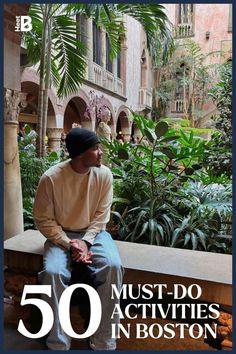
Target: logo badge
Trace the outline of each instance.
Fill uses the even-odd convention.
[[[30,16],[16,16],[16,19],[15,32],[27,32],[32,30],[32,20]]]

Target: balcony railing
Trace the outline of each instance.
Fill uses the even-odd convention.
[[[104,83],[106,88],[111,91],[114,91],[114,75],[111,73],[107,71],[105,71],[104,74],[105,77],[104,80],[105,78]]]
[[[117,79],[117,93],[121,95],[124,95],[124,84],[122,80],[118,78]]]
[[[183,24],[178,24],[178,25],[174,27],[174,34],[173,34],[175,38],[183,38],[190,37],[194,35],[193,28],[192,24],[190,23],[185,23]]]
[[[95,63],[93,63],[94,76],[94,80],[95,84],[100,85],[101,87],[102,83],[102,67],[98,65]]]
[[[150,89],[144,88],[140,88],[139,91],[139,105],[143,108],[151,108],[152,106],[152,91]]]
[[[174,111],[177,112],[182,113],[184,110],[184,101],[182,100],[175,100],[174,103]]]
[[[95,84],[103,87],[122,96],[124,96],[124,85],[123,81],[110,72],[106,70],[105,70],[99,65],[95,63],[93,63],[93,78],[92,80]]]

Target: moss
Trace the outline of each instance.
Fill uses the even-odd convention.
[[[184,131],[185,132],[189,132],[189,134],[192,130],[195,136],[205,137],[206,134],[213,134],[215,131],[215,129],[209,128],[194,128],[190,127],[190,122],[188,119],[176,118],[166,117],[162,117],[161,120],[167,122],[171,128],[173,128],[177,130],[180,129]]]
[[[180,126],[178,127],[189,127],[190,125],[190,121],[187,119],[179,118],[163,117],[162,116],[161,120],[167,122],[171,127],[175,126],[174,127]]]

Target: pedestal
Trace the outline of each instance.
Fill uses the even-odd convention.
[[[61,145],[61,134],[63,131],[63,129],[61,128],[49,128],[47,129],[48,143],[48,150],[49,152],[54,151],[60,151]]]

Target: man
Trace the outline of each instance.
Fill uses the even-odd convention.
[[[70,130],[66,138],[66,146],[70,159],[50,168],[41,178],[37,190],[33,211],[35,223],[40,232],[47,238],[44,251],[44,270],[38,274],[41,285],[52,285],[52,297],[43,297],[48,302],[54,311],[54,323],[47,339],[47,347],[52,350],[70,350],[71,339],[62,329],[59,321],[58,310],[58,303],[62,293],[69,284],[71,275],[71,261],[86,264],[95,288],[100,296],[102,308],[102,316],[99,328],[90,339],[90,348],[96,350],[116,350],[116,341],[111,334],[111,324],[120,322],[118,317],[111,319],[116,301],[111,299],[111,284],[115,284],[120,289],[122,284],[123,270],[117,248],[109,233],[105,231],[106,224],[109,220],[112,200],[112,175],[108,167],[101,165],[102,152],[100,148],[100,142],[96,134],[86,129],[77,127]]]

